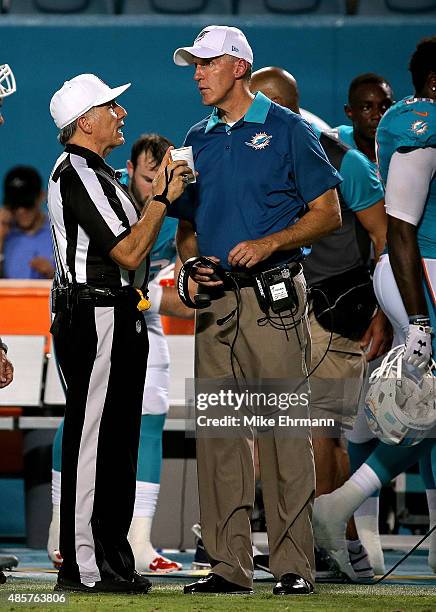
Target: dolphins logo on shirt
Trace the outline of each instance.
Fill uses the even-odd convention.
[[[258,133],[253,136],[250,142],[245,142],[245,144],[254,149],[258,150],[266,148],[269,144],[271,139],[272,139],[272,135],[269,135],[263,132],[264,133]]]
[[[410,129],[418,135],[421,135],[428,131],[428,125],[425,121],[419,120],[417,120],[413,122]]]

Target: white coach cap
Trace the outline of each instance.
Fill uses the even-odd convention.
[[[179,48],[174,52],[173,59],[176,65],[185,66],[195,63],[195,57],[205,59],[215,57],[226,54],[243,59],[253,65],[253,52],[243,32],[237,28],[228,26],[221,26],[211,25],[203,29],[196,38],[192,47],[187,47]]]
[[[57,127],[61,129],[70,124],[93,107],[112,101],[130,87],[130,83],[117,87],[112,89],[99,78],[92,74],[81,74],[66,82],[63,85],[53,96],[50,103],[50,113]]]

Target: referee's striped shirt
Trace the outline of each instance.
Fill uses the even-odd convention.
[[[148,257],[136,271],[129,271],[122,268],[110,258],[109,253],[118,243],[130,233],[130,227],[138,221],[139,215],[134,203],[125,189],[116,179],[115,172],[99,155],[85,148],[67,143],[65,150],[56,162],[48,183],[48,206],[51,223],[54,229],[60,261],[73,282],[85,283],[91,286],[117,288],[129,285],[139,288],[143,286],[146,279],[148,264]]]

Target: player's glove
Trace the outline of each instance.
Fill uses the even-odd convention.
[[[429,319],[425,317],[419,318],[413,316],[413,322],[410,322],[405,347],[404,362],[421,370],[425,368],[430,360],[432,351],[431,337],[432,329],[429,324]]]

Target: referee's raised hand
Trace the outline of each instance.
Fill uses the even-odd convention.
[[[175,147],[169,147],[163,158],[158,171],[152,183],[152,194],[158,196],[164,195],[167,200],[171,203],[175,200],[180,197],[189,182],[193,177],[193,173],[185,160],[171,161],[170,152]]]
[[[8,358],[7,358],[5,350],[0,349],[0,388],[4,388],[12,382],[13,378],[13,372],[14,370],[12,365]]]

